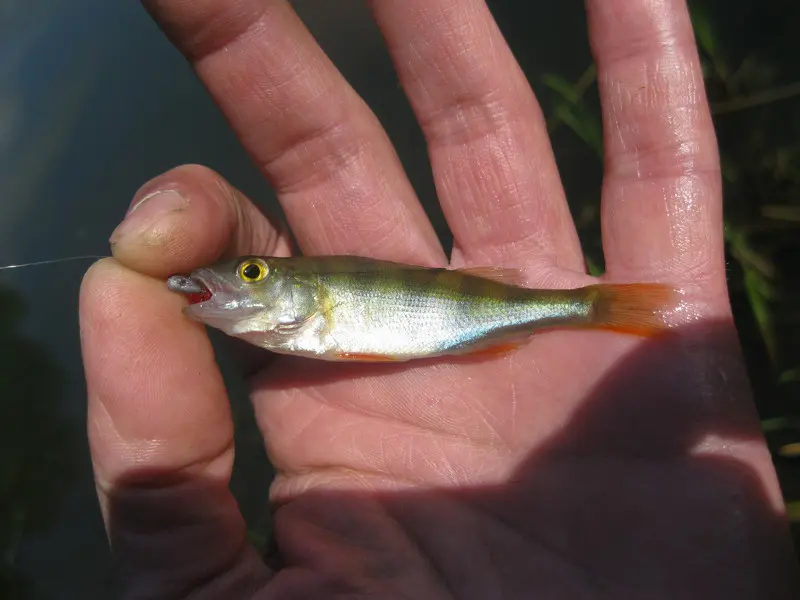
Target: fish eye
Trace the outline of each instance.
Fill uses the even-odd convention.
[[[238,272],[238,276],[244,281],[248,283],[254,283],[260,281],[265,278],[268,272],[268,266],[263,261],[255,259],[249,259],[244,261],[239,265]]]

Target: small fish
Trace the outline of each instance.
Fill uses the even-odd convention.
[[[168,289],[186,295],[190,303],[184,310],[191,318],[270,351],[332,361],[399,361],[447,355],[498,354],[514,350],[538,329],[555,327],[608,329],[645,336],[657,334],[667,327],[660,313],[667,309],[674,290],[662,284],[598,284],[576,289],[558,290],[537,290],[518,286],[520,271],[490,267],[455,270],[408,265],[353,256],[301,257],[282,258],[246,256],[195,270],[189,276],[175,275],[167,280]]]

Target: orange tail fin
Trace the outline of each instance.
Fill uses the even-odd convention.
[[[587,327],[604,329],[648,337],[660,334],[667,330],[668,326],[663,315],[674,303],[676,292],[673,288],[667,285],[651,283],[637,283],[635,284],[600,284],[591,286],[587,291],[592,302],[592,315]]]

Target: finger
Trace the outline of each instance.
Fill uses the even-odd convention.
[[[214,171],[197,165],[187,165],[173,169],[142,186],[135,195],[127,216],[111,236],[112,254],[119,262],[132,270],[161,279],[176,273],[187,273],[196,267],[210,264],[222,258],[253,254],[272,256],[289,256],[291,249],[290,236],[283,224],[264,215],[252,202]],[[244,376],[248,376],[265,365],[273,357],[260,349],[234,338],[222,337],[219,343],[235,360]]]
[[[483,0],[373,0],[370,5],[384,34],[403,85],[427,139],[439,197],[454,237],[454,262],[483,263],[499,261],[527,264],[544,262],[583,272],[584,264],[580,245],[560,181],[540,107]]]
[[[80,307],[81,338],[88,394],[88,434],[99,499],[113,550],[130,577],[133,589],[150,597],[184,597],[201,582],[215,581],[226,591],[248,589],[266,581],[267,572],[246,542],[245,523],[227,486],[233,464],[233,426],[226,393],[209,341],[201,327],[181,317],[182,299],[166,290],[162,282],[129,270],[110,258],[96,263],[86,274],[81,290]]]
[[[186,165],[174,169],[155,178],[140,188],[135,195],[125,219],[113,232],[110,240],[113,256],[127,267],[150,276],[162,278],[175,273],[187,272],[198,266],[209,264],[223,257],[254,253],[275,256],[288,256],[291,248],[289,234],[281,224],[268,218],[240,192],[212,170],[196,165]]]
[[[330,62],[286,0],[144,0],[146,6],[174,42],[189,59],[252,157],[274,185],[296,239],[304,254],[356,253],[399,260],[441,263],[445,259],[436,235],[414,192],[391,145],[378,120]]]
[[[719,295],[724,282],[719,164],[714,130],[709,111],[692,27],[684,0],[587,0],[591,44],[596,57],[604,121],[606,157],[603,197],[603,238],[608,277],[619,279],[676,279],[704,284],[704,291]]]

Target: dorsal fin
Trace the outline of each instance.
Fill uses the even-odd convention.
[[[525,283],[525,276],[522,270],[518,269],[495,267],[469,267],[471,268],[458,269],[455,271],[465,275],[469,275],[501,283],[523,287]]]

